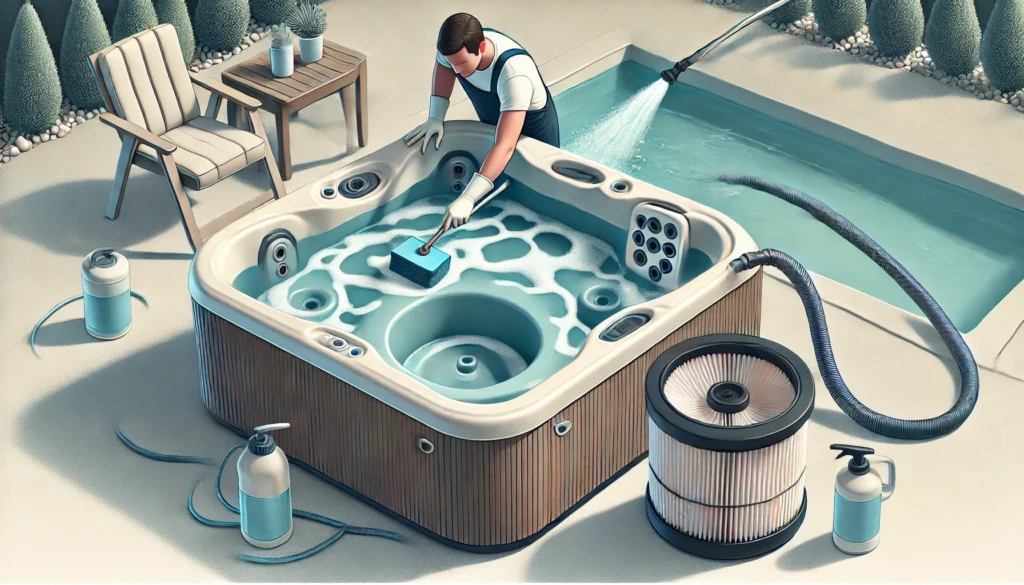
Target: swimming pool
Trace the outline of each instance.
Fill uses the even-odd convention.
[[[867,257],[804,212],[772,197],[708,180],[720,174],[753,174],[802,190],[832,207],[874,238],[915,276],[931,293],[962,332],[971,331],[1024,277],[1024,213],[944,182],[906,170],[686,84],[673,84],[654,119],[651,131],[623,172],[726,213],[744,227],[762,247],[771,247],[790,253],[810,270],[920,316],[920,311],[893,281]],[[623,101],[658,78],[658,73],[634,62],[626,62],[556,96],[564,137],[570,140]]]

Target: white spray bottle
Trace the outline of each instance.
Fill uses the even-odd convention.
[[[292,534],[293,528],[289,463],[284,453],[267,432],[290,428],[290,423],[278,423],[260,426],[255,428],[246,448],[237,463],[239,483],[239,504],[242,535],[248,543],[261,548],[274,548],[286,542]]]
[[[840,444],[833,444],[830,448],[841,452],[835,459],[850,456],[849,464],[840,470],[835,481],[833,540],[838,549],[848,554],[864,554],[876,549],[880,539],[881,503],[891,496],[895,488],[896,472],[894,461],[886,457],[878,456],[872,457],[888,467],[888,482],[883,482],[877,470],[872,468],[867,456],[875,453],[871,448]]]

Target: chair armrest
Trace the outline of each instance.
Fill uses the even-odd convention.
[[[109,112],[102,112],[99,117],[102,122],[122,132],[132,136],[151,147],[160,154],[169,155],[176,150],[176,145],[167,140],[156,135],[144,128],[138,125],[120,118]]]
[[[225,85],[219,81],[190,72],[190,77],[195,84],[211,92],[219,95],[225,99],[238,105],[248,110],[256,110],[261,105],[260,101]]]

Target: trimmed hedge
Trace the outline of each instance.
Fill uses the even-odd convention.
[[[112,30],[112,40],[115,42],[154,27],[159,23],[151,0],[120,0],[114,20]]]
[[[805,17],[811,13],[811,0],[793,0],[765,16],[763,20],[770,23],[789,24],[793,23]]]
[[[103,18],[96,0],[73,0],[66,21],[60,49],[60,79],[64,94],[71,102],[80,108],[89,110],[98,108],[104,105],[104,101],[91,70],[88,57],[110,45],[111,41]]]
[[[883,2],[874,2],[868,14],[868,33],[880,55],[893,57],[904,57],[920,45],[923,39],[925,25],[922,6],[919,0],[887,0]]]
[[[11,37],[6,60],[6,71],[4,87],[4,108],[7,119],[11,127],[25,134],[37,134],[51,127],[60,115],[62,99],[60,81],[54,58],[38,15],[31,3],[26,2],[19,11]]]
[[[296,0],[250,0],[250,8],[252,16],[259,22],[270,25],[284,22],[286,16],[295,8],[297,4]]]
[[[827,37],[837,41],[853,36],[865,26],[867,17],[867,6],[865,0],[813,0],[812,7],[816,22],[819,26],[819,31],[823,38]]]
[[[196,10],[195,19],[195,31],[198,42],[211,49],[220,51],[231,50],[240,45],[248,30],[250,16],[248,0],[200,0]]]
[[[196,46],[193,30],[185,0],[155,0],[155,8],[160,24],[171,24],[175,29],[185,64],[190,65],[195,58]]]
[[[1024,0],[997,0],[982,37],[981,46],[981,59],[987,78],[993,86],[1004,92],[1024,90]]]
[[[938,68],[952,75],[968,74],[973,71],[981,61],[980,49],[982,36],[981,28],[972,0],[937,0],[933,6],[931,15],[927,23],[925,41],[928,52]]]

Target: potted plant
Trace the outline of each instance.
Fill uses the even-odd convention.
[[[317,61],[323,57],[323,34],[327,26],[326,14],[315,0],[300,0],[296,8],[290,13],[285,22],[290,29],[299,37],[300,57],[305,64]]]
[[[278,77],[288,77],[292,75],[294,66],[294,53],[288,26],[283,23],[272,26],[271,35],[270,62],[272,74]]]

